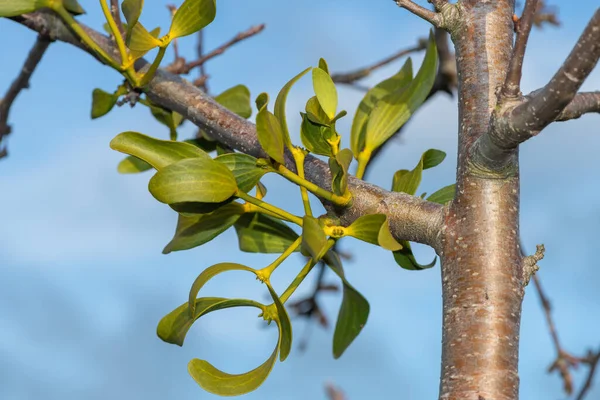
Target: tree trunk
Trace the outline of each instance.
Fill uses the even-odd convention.
[[[473,144],[489,127],[490,117],[497,101],[496,93],[504,81],[512,50],[513,27],[512,18],[514,2],[509,0],[492,1],[472,0],[461,2],[457,9],[460,14],[460,25],[453,28],[452,39],[456,47],[459,82],[459,148],[456,198],[447,210],[439,253],[442,263],[443,307],[443,342],[440,399],[455,400],[513,400],[518,398],[519,383],[518,370],[519,333],[523,287],[521,257],[518,243],[519,189],[518,158],[516,154],[502,171],[491,171],[473,163],[470,152]]]

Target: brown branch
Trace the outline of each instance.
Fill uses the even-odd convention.
[[[520,85],[522,74],[522,67],[527,44],[529,36],[538,5],[538,0],[527,0],[524,9],[522,16],[516,24],[517,30],[517,34],[514,47],[502,93],[503,97],[516,97],[520,92]]]
[[[202,89],[205,93],[209,93],[208,88],[207,81],[209,77],[207,74],[205,65],[204,63],[199,66],[200,74],[199,78],[194,81],[194,84]],[[198,59],[203,58],[204,50],[204,31],[200,30],[198,33],[197,55]]]
[[[329,400],[345,400],[346,398],[343,392],[336,388],[333,384],[329,383],[324,386]]]
[[[3,138],[11,133],[11,127],[8,123],[9,115],[11,107],[19,94],[23,90],[29,88],[29,82],[32,75],[52,40],[44,33],[40,33],[38,36],[34,45],[30,51],[18,76],[13,82],[4,96],[0,101],[0,144]],[[0,158],[7,156],[7,149],[5,147],[0,149]]]
[[[584,362],[589,366],[588,374],[585,382],[582,388],[576,398],[576,400],[583,400],[587,394],[592,385],[593,379],[600,361],[600,351],[594,352],[590,350]]]
[[[441,15],[435,12],[429,10],[415,3],[411,0],[394,0],[398,6],[407,10],[419,17],[429,22],[433,25],[437,27],[441,27],[442,21]],[[447,3],[442,1],[436,1],[436,3],[443,3]]]
[[[578,118],[587,113],[600,113],[600,91],[596,92],[586,92],[578,93],[557,118],[556,121],[566,121]]]
[[[224,108],[192,84],[165,70],[159,69],[151,82],[145,89],[145,93],[151,101],[170,110],[180,113],[183,117],[202,129],[215,140],[235,150],[257,157],[267,157],[258,141],[255,125]],[[443,221],[443,206],[403,193],[390,192],[350,176],[348,185],[353,197],[351,206],[343,209],[336,208],[326,202],[324,204],[328,211],[338,216],[344,225],[350,224],[359,217],[366,214],[382,213],[388,216],[390,230],[396,239],[425,243],[435,248],[439,247],[439,234]],[[70,43],[91,54],[90,50],[82,43],[58,17],[43,11],[11,18],[35,31],[52,31],[55,39]],[[308,180],[328,191],[331,187],[331,175],[328,164],[309,155],[305,163],[305,175]],[[117,55],[118,51],[109,38],[82,24],[80,25],[92,39],[110,55]],[[146,70],[150,65],[145,59],[139,59],[135,65],[137,70]],[[290,169],[295,170],[293,158],[288,154],[286,158],[286,164]]]
[[[514,156],[516,148],[522,143],[535,136],[545,127],[556,120],[574,98],[584,81],[596,65],[600,56],[600,9],[597,9],[571,52],[561,67],[546,86],[521,99],[503,102],[492,117],[491,128],[478,139],[473,150],[473,163],[484,169],[497,171],[503,169]]]
[[[188,74],[193,69],[202,65],[209,60],[225,52],[229,48],[238,43],[263,31],[265,27],[265,23],[260,25],[254,26],[247,30],[239,33],[229,41],[196,60],[190,62],[177,69],[171,68],[169,71],[176,74]]]
[[[369,66],[353,71],[346,73],[338,73],[331,76],[335,83],[352,84],[356,81],[364,78],[370,75],[374,71],[384,66],[385,66],[398,59],[412,53],[424,50],[427,45],[427,41],[422,39],[421,38],[416,46],[401,50]]]
[[[122,22],[120,10],[119,5],[119,1],[117,0],[111,0],[110,2],[111,8],[110,6],[111,13],[120,33],[122,37],[125,37],[125,30]]]

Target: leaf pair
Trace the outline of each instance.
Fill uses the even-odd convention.
[[[371,153],[383,144],[395,133],[399,130],[402,126],[421,105],[427,97],[433,85],[437,72],[437,51],[434,36],[430,34],[429,44],[422,65],[414,79],[412,79],[412,64],[410,58],[398,73],[389,79],[385,80],[369,90],[359,105],[354,118],[351,131],[351,148],[357,158],[361,152]]]

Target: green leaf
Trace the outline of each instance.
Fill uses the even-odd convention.
[[[307,253],[310,254],[314,261],[318,261],[319,254],[327,244],[327,238],[323,229],[316,218],[308,215],[305,215],[303,219],[302,244],[302,250]]]
[[[181,215],[190,216],[197,214],[207,214],[213,212],[226,205],[232,202],[236,199],[233,195],[231,197],[221,202],[212,203],[200,202],[187,202],[172,204],[169,205],[170,207]]]
[[[215,0],[186,0],[178,9],[173,17],[171,26],[169,32],[169,36],[171,40],[179,37],[183,37],[194,33],[200,30],[212,22],[216,15],[216,4]]]
[[[409,241],[401,241],[400,243],[403,247],[401,250],[392,252],[396,263],[403,268],[409,270],[422,270],[430,268],[434,266],[437,260],[437,255],[431,263],[423,265],[419,264],[414,257]]]
[[[311,121],[317,124],[329,126],[331,123],[333,119],[329,118],[319,103],[319,101],[316,96],[312,96],[307,102],[305,108],[307,115]]]
[[[433,202],[441,204],[445,204],[449,202],[454,199],[456,188],[456,184],[452,184],[438,190],[428,197],[427,200]]]
[[[136,24],[141,14],[144,3],[144,0],[124,0],[121,6],[122,11],[125,18],[127,22],[126,39],[128,41],[130,40],[132,29]]]
[[[200,131],[197,137],[193,139],[188,140],[184,141],[193,145],[199,148],[208,153],[216,150],[217,144],[218,142],[212,140],[206,136],[204,132]]]
[[[363,241],[380,246],[384,249],[394,251],[399,250],[403,247],[394,238],[391,234],[389,228],[389,224],[386,215],[382,214],[368,214],[360,217],[349,226],[346,229],[346,235],[351,236]]]
[[[272,287],[269,281],[264,282],[267,286],[275,305],[277,312],[276,320],[279,328],[280,334],[279,346],[280,354],[280,361],[283,362],[287,357],[291,351],[292,339],[292,329],[289,317],[285,308],[279,297]]]
[[[264,309],[263,305],[255,301],[242,299],[230,299],[214,297],[196,298],[195,305],[195,313],[193,317],[189,311],[189,303],[187,302],[178,307],[160,320],[157,329],[157,334],[161,340],[165,342],[182,346],[186,336],[193,323],[202,316],[214,311],[228,308],[249,306]]]
[[[263,168],[257,166],[257,159],[249,155],[238,153],[227,153],[229,154],[220,155],[214,159],[224,164],[225,164],[232,172],[236,180],[238,188],[243,192],[247,192],[254,188],[265,174],[272,171],[271,169]]]
[[[169,128],[171,140],[176,140],[177,136],[177,129],[181,124],[183,119],[182,115],[152,103],[147,103],[148,106],[154,118],[159,122]]]
[[[72,14],[77,15],[85,14],[85,11],[78,2],[77,0],[62,0],[63,7],[67,10]],[[8,0],[9,2],[12,0]],[[46,1],[41,1],[44,2]]]
[[[342,196],[346,193],[347,189],[348,169],[353,158],[352,150],[348,149],[343,149],[336,154],[336,156],[329,159],[329,164],[332,175],[332,189],[335,194]]]
[[[163,250],[163,254],[167,254],[173,251],[187,250],[204,244],[210,241],[231,227],[240,217],[244,213],[244,209],[242,205],[236,202],[232,202],[208,214],[199,214],[191,216],[179,214],[175,235]]]
[[[256,106],[257,106],[257,110],[260,111],[264,108],[268,106],[269,101],[269,97],[268,93],[264,92],[259,94],[255,100]]]
[[[367,92],[358,107],[354,116],[351,131],[351,148],[356,157],[362,151],[364,147],[367,124],[369,117],[376,103],[385,96],[404,87],[410,83],[412,79],[412,60],[409,58],[397,74],[381,82]]]
[[[320,57],[318,67],[324,71],[328,74],[330,74],[328,65],[325,59],[321,58]]]
[[[155,139],[137,132],[128,131],[117,135],[110,143],[111,148],[120,152],[134,156],[149,163],[155,168],[159,170],[169,165],[188,158],[200,158],[213,161],[208,154],[197,147],[191,144],[181,142],[167,141]]]
[[[109,93],[97,88],[93,90],[92,97],[92,103],[91,118],[94,119],[101,117],[109,113],[117,103],[119,96],[116,94]]]
[[[195,280],[190,290],[188,302],[191,317],[196,315],[196,299],[199,292],[206,283],[215,276],[228,271],[244,271],[251,272],[256,275],[256,271],[253,269],[244,265],[235,263],[219,263],[205,269]]]
[[[188,371],[195,381],[205,390],[211,393],[223,396],[235,396],[244,394],[255,390],[265,381],[277,359],[278,350],[281,344],[281,329],[278,324],[280,334],[280,338],[272,354],[263,364],[251,371],[241,374],[229,374],[219,370],[205,360],[193,359],[188,365]]]
[[[132,156],[128,156],[120,162],[117,167],[117,171],[122,174],[131,174],[136,173],[143,172],[152,168],[152,166],[146,162],[136,157]]]
[[[284,155],[284,144],[283,131],[280,122],[275,115],[270,112],[264,107],[259,112],[256,118],[256,128],[259,142],[261,146],[270,157],[281,164],[285,164]]]
[[[150,179],[149,190],[158,201],[168,204],[191,202],[214,203],[225,201],[235,194],[237,190],[236,180],[231,171],[223,164],[208,158],[192,158],[182,160],[167,166],[160,170]]]
[[[245,85],[238,85],[226,90],[214,98],[219,104],[243,118],[249,118],[252,114],[250,91]]]
[[[437,52],[435,40],[431,33],[427,51],[421,67],[412,82],[407,86],[389,94],[378,101],[369,116],[366,130],[365,141],[365,149],[372,151],[376,149],[388,140],[412,115],[421,105],[430,92],[437,74]]]
[[[161,41],[147,31],[145,27],[138,21],[131,29],[128,40],[126,41],[128,48],[137,53],[143,54],[161,45]]]
[[[423,170],[432,168],[442,163],[446,157],[446,153],[440,150],[434,149],[429,149],[422,155],[423,161]]]
[[[313,77],[313,87],[317,98],[322,108],[330,119],[335,118],[338,102],[338,97],[335,85],[329,74],[321,68],[313,68],[312,79]]]
[[[306,115],[308,114],[301,113],[302,119],[301,129],[300,131],[302,144],[312,153],[332,157],[333,153],[331,146],[325,138],[333,136],[331,132],[331,128],[328,126],[315,123]]]
[[[234,224],[238,237],[240,250],[245,252],[258,253],[282,253],[291,246],[298,237],[297,233],[287,225],[276,219],[261,213],[246,213]]]
[[[280,91],[276,99],[274,109],[274,114],[280,122],[282,130],[283,139],[286,146],[291,149],[292,145],[286,118],[285,108],[288,94],[293,85],[312,68],[308,68],[301,72],[284,85],[284,86]]]
[[[36,10],[41,8],[48,7],[47,2],[43,2],[38,0],[2,0],[0,3],[0,17],[12,17],[32,12]]]
[[[328,264],[333,271],[341,278],[343,285],[343,297],[334,333],[333,342],[333,353],[335,359],[339,358],[359,334],[364,327],[367,321],[370,309],[368,301],[346,280],[342,265],[338,258],[336,263]]]

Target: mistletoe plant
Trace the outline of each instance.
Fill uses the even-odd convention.
[[[338,111],[338,94],[325,60],[321,59],[316,68],[306,68],[282,87],[270,112],[268,93],[262,93],[256,97],[256,130],[265,157],[257,158],[222,147],[205,132],[195,140],[177,141],[177,128],[184,122],[181,115],[156,105],[144,96],[144,90],[155,74],[169,45],[173,40],[199,31],[214,20],[216,12],[215,0],[185,0],[174,14],[168,32],[161,37],[159,28],[149,31],[139,22],[144,0],[124,0],[121,6],[127,25],[121,32],[105,0],[99,0],[110,32],[119,50],[119,60],[104,51],[73,18],[84,11],[75,0],[9,0],[0,3],[0,16],[14,16],[44,8],[53,10],[98,57],[126,78],[113,94],[97,89],[93,92],[92,119],[105,115],[119,102],[138,103],[149,107],[154,117],[170,128],[170,140],[160,140],[135,132],[123,132],[110,142],[110,148],[129,155],[117,166],[121,173],[134,173],[152,169],[157,170],[149,182],[149,191],[157,200],[170,206],[179,215],[175,235],[163,250],[165,254],[203,245],[231,227],[236,229],[240,251],[279,254],[271,264],[259,269],[240,264],[224,262],[205,268],[192,284],[188,301],[164,317],[158,324],[157,333],[163,341],[181,346],[191,325],[201,317],[214,311],[235,307],[255,307],[267,323],[276,322],[280,337],[271,355],[262,365],[247,373],[234,375],[220,371],[205,360],[193,359],[188,366],[189,373],[204,390],[221,395],[240,395],[254,390],[265,380],[277,359],[284,361],[289,355],[292,344],[292,328],[285,304],[317,263],[323,260],[337,275],[343,283],[343,298],[333,338],[333,356],[339,358],[368,322],[369,302],[346,280],[340,257],[332,249],[337,241],[348,236],[379,246],[390,252],[401,267],[415,271],[432,267],[436,261],[421,266],[414,257],[408,241],[397,242],[390,232],[386,214],[365,214],[346,227],[333,215],[314,216],[308,193],[335,207],[342,208],[352,205],[352,195],[348,189],[349,170],[353,159],[357,160],[356,178],[362,178],[373,153],[396,133],[425,100],[433,85],[438,67],[435,40],[431,34],[421,67],[414,77],[410,58],[396,74],[378,84],[366,93],[354,116],[350,137],[350,148],[342,148],[342,138],[336,127],[337,121],[347,115],[346,111]],[[228,271],[246,271],[267,287],[272,304],[264,304],[251,300],[199,296],[204,285],[215,276]],[[298,187],[303,204],[304,215],[295,215],[266,201],[266,188],[260,181],[267,172],[277,174]],[[315,95],[309,98],[301,115],[300,135],[303,146],[293,145],[286,119],[286,100],[293,85],[310,71]],[[438,166],[445,158],[445,152],[429,149],[412,170],[399,170],[393,175],[392,190],[415,195],[420,184],[423,170]],[[279,266],[295,252],[300,252],[309,259],[299,273],[282,293],[272,286],[270,278]],[[251,117],[250,93],[246,87],[238,85],[216,96],[214,100],[243,118]],[[320,187],[304,178],[305,157],[310,153],[327,158],[332,178],[330,190]],[[444,204],[454,197],[454,184],[429,195],[428,201]],[[134,67],[135,62],[156,47],[158,51],[153,62],[141,72]],[[286,167],[289,159],[295,170]],[[290,225],[300,228],[298,234]]]

